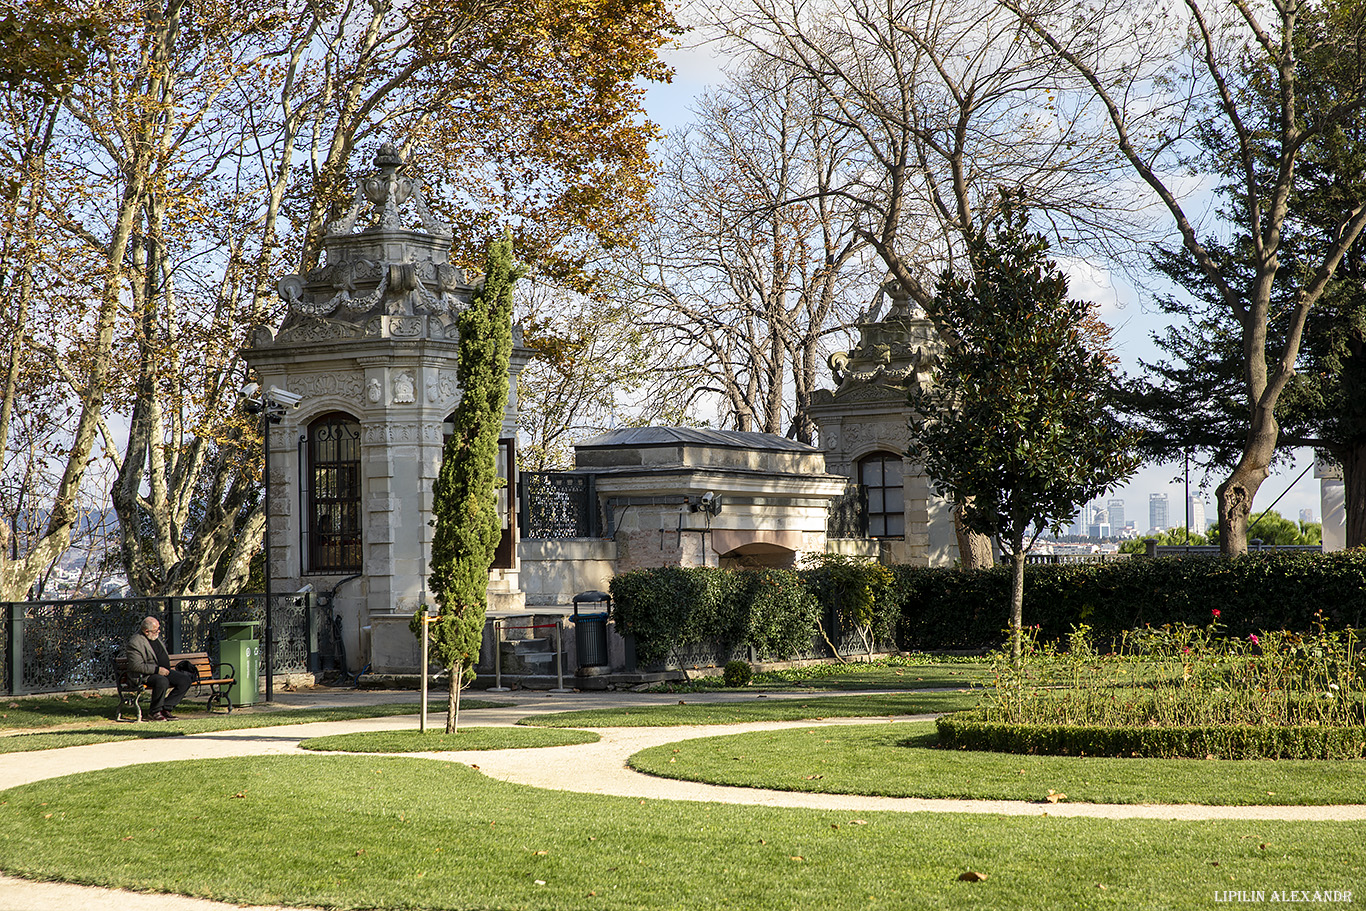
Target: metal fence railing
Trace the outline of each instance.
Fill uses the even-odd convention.
[[[1132,555],[1127,553],[1072,553],[1034,554],[1026,554],[1026,565],[1085,564],[1100,563],[1121,561],[1130,559]]]
[[[530,539],[557,539],[598,537],[602,526],[595,485],[595,477],[590,474],[563,472],[522,472],[519,476],[520,487],[518,500],[521,506],[521,536]]]
[[[844,494],[830,500],[827,524],[827,537],[835,539],[863,539],[869,537],[869,504],[868,489],[865,485],[851,484],[846,487]]]
[[[158,617],[169,653],[204,651],[217,661],[223,622],[255,620],[263,624],[257,635],[264,639],[265,595],[245,595],[166,598],[91,599],[66,601],[0,602],[0,659],[5,695],[17,695],[110,687],[116,682],[113,660],[123,643],[136,631],[143,616]],[[312,593],[274,595],[272,601],[273,650],[271,667],[276,674],[321,671],[336,653],[330,603]]]

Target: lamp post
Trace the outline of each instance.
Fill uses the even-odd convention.
[[[265,629],[263,646],[265,661],[265,700],[268,704],[273,698],[273,592],[270,556],[272,536],[271,516],[272,512],[270,474],[271,456],[270,425],[280,423],[286,410],[298,407],[304,396],[274,386],[262,391],[257,383],[247,383],[241,390],[249,413],[261,415],[264,463],[262,476],[264,519],[263,548],[263,565],[265,596]]]

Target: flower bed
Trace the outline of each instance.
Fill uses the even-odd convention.
[[[1311,633],[1266,632],[1239,639],[1222,635],[1221,610],[1214,609],[1206,627],[1178,624],[1125,632],[1115,652],[1101,655],[1094,649],[1087,626],[1075,626],[1064,651],[1030,637],[1018,664],[1002,653],[995,656],[995,675],[978,710],[940,719],[940,744],[953,748],[1048,754],[1208,758],[1361,758],[1366,747],[1366,666],[1355,630],[1327,631],[1320,622]]]

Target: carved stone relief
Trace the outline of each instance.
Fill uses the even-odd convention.
[[[420,442],[424,437],[422,425],[415,423],[384,423],[364,426],[363,439],[366,444],[402,443],[413,443]]]
[[[412,404],[415,400],[415,383],[413,371],[406,370],[398,373],[394,379],[393,388],[393,401],[397,404]]]
[[[389,336],[397,338],[421,338],[424,334],[424,326],[425,320],[421,317],[410,317],[392,316],[389,321]]]
[[[361,376],[353,374],[330,374],[306,375],[291,379],[290,384],[291,390],[310,398],[314,397],[335,396],[360,403],[364,394]]]
[[[459,394],[459,387],[455,372],[447,370],[429,371],[425,390],[427,402],[434,404],[440,404],[457,398]]]

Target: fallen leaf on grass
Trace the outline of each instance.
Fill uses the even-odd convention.
[[[1049,788],[1048,795],[1045,799],[1050,803],[1057,803],[1067,799],[1067,795],[1064,793],[1056,792]]]
[[[546,881],[540,880],[539,879],[534,881],[535,885],[540,886],[544,886],[546,885]]]
[[[988,878],[988,874],[968,870],[958,877],[958,881],[973,882],[979,882],[984,881]]]
[[[809,775],[804,777],[805,780],[815,780],[822,779],[824,775]]]
[[[804,857],[796,855],[792,855],[794,856],[790,856],[790,860],[796,862],[800,862],[804,861]]]

